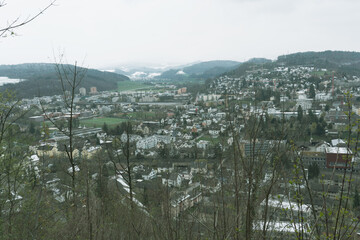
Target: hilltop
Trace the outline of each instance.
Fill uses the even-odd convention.
[[[171,69],[162,73],[157,79],[178,80],[187,80],[195,78],[200,79],[204,79],[211,78],[231,70],[239,66],[241,63],[236,61],[222,60],[217,60],[213,61],[210,61],[197,63],[192,65],[181,68],[177,68]]]
[[[24,80],[15,84],[7,84],[0,87],[1,91],[8,89],[16,92],[17,97],[22,98],[47,95],[48,96],[55,95],[61,93],[61,88],[59,76],[56,70],[56,65],[51,63],[26,63],[28,64],[8,65],[0,65],[0,77],[7,77],[13,79],[20,79]],[[84,78],[79,87],[84,87],[89,91],[89,87],[96,87],[98,91],[110,90],[117,89],[118,82],[130,80],[129,78],[123,75],[115,73],[102,71],[80,67],[77,68],[79,72],[85,73]],[[73,69],[74,65],[64,65],[65,68]]]
[[[321,68],[327,69],[329,71],[334,71],[339,74],[346,75],[360,74],[360,52],[334,51],[313,52],[309,51],[310,52],[303,52],[279,56],[276,61],[252,61],[250,60],[234,69],[222,74],[232,77],[238,77],[243,76],[246,72],[251,71],[258,69],[272,69],[280,66],[284,67],[299,66],[303,66]]]
[[[279,56],[277,60],[278,63],[283,63],[287,65],[315,65],[318,67],[324,66],[322,67],[349,65],[360,62],[360,52],[336,51],[332,51],[314,52],[310,51],[308,52],[303,52],[285,55]]]

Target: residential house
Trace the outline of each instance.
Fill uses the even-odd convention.
[[[175,199],[171,201],[171,211],[174,216],[177,216],[182,212],[194,206],[201,201],[202,201],[203,197],[202,198],[202,193],[199,188],[195,188],[188,191],[188,190],[182,193],[177,194],[172,198]]]
[[[142,178],[145,180],[151,180],[156,178],[157,176],[157,170],[153,169],[151,169],[151,171],[142,175]]]
[[[220,130],[209,130],[209,134],[214,138],[217,138],[219,136]]]
[[[182,183],[182,179],[183,180],[180,174],[178,173],[171,173],[168,178],[162,178],[162,184],[165,185],[169,186],[170,187],[180,187]]]
[[[190,172],[193,174],[196,173],[206,174],[207,172],[207,163],[204,161],[196,161],[191,164]]]
[[[204,149],[202,150],[206,150],[209,145],[210,142],[205,140],[200,140],[197,144],[197,148]]]

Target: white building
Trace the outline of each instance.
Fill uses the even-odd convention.
[[[302,110],[308,110],[312,108],[312,100],[310,99],[298,99],[296,104],[296,108],[298,108],[299,104],[301,106]]]
[[[150,149],[156,147],[158,143],[170,144],[175,138],[165,135],[152,135],[154,136],[147,137],[138,141],[135,146],[139,149]]]
[[[317,93],[315,96],[315,100],[322,101],[327,101],[332,99],[330,98],[332,98],[330,93],[326,94],[327,93]]]
[[[205,150],[209,144],[209,141],[204,140],[200,140],[197,144],[197,148],[204,149]]]
[[[82,87],[83,88],[79,88],[79,91],[80,95],[85,96],[86,94],[86,89]]]
[[[172,173],[169,177],[170,178],[162,178],[162,184],[165,185],[169,186],[180,187],[182,183],[182,178],[180,174],[176,173]]]
[[[151,180],[156,178],[157,176],[157,170],[154,169],[153,168],[149,174],[142,175],[142,178],[145,180]]]

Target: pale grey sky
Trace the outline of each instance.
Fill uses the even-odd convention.
[[[18,36],[0,39],[0,64],[11,64],[29,62],[53,62],[53,52],[64,51],[70,63],[75,60],[84,61],[86,66],[99,68],[127,63],[153,64],[179,64],[198,61],[224,59],[243,61],[253,57],[264,57],[274,59],[279,55],[302,51],[343,50],[352,51],[360,51],[360,32],[358,28],[360,21],[360,1],[356,0],[100,0],[58,0],[55,5],[33,22],[17,30]],[[0,8],[0,28],[7,22],[17,17],[24,19],[48,4],[51,0],[6,0],[7,6]]]

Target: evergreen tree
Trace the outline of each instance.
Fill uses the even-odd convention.
[[[35,133],[35,126],[33,122],[30,122],[29,131],[32,135],[33,134]]]
[[[316,135],[321,136],[325,134],[325,130],[324,126],[320,123],[318,123],[316,124],[315,133]]]
[[[330,110],[330,106],[327,104],[326,103],[325,110],[327,112]]]
[[[355,188],[355,192],[353,202],[353,208],[358,208],[360,205],[360,198],[357,188]]]
[[[311,98],[315,98],[315,92],[314,85],[312,84],[310,85],[309,94],[310,99]]]
[[[165,145],[164,144],[160,146],[158,150],[158,152],[159,156],[163,159],[167,159],[169,156],[169,148]]]
[[[301,106],[302,105],[299,105],[297,111],[298,115],[297,116],[298,121],[300,121],[301,122],[303,118],[303,110]]]
[[[320,170],[317,164],[316,163],[312,163],[309,167],[308,171],[308,175],[309,179],[316,178],[319,176],[320,172]]]
[[[102,125],[102,130],[106,133],[108,133],[109,130],[107,125],[104,121],[103,127]]]

